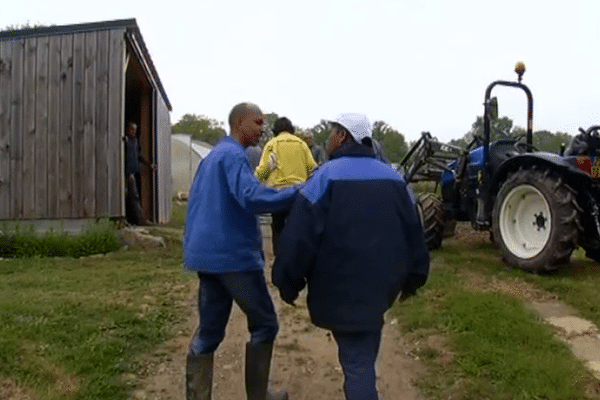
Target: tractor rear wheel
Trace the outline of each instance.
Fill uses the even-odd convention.
[[[432,193],[419,193],[417,195],[418,207],[426,241],[430,250],[434,250],[441,247],[444,234],[444,214],[441,201],[437,196]]]
[[[521,169],[510,175],[499,191],[494,206],[492,216],[492,229],[494,238],[501,250],[505,259],[509,264],[528,271],[540,271],[557,269],[557,265],[567,263],[576,245],[579,222],[579,213],[574,190],[564,183],[561,178],[554,175],[548,170],[542,171],[535,167],[528,169]]]

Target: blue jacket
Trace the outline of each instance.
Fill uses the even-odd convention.
[[[264,265],[264,256],[262,248],[262,236],[257,214],[281,211],[289,208],[300,187],[291,187],[280,191],[262,185],[253,174],[243,147],[237,139],[231,136],[225,136],[212,150],[199,166],[190,190],[183,249],[185,267],[189,270],[210,273],[221,273],[261,269]]]
[[[139,141],[137,137],[132,138],[126,135],[125,142],[125,155],[126,153],[125,162],[125,170],[126,174],[133,174],[140,173],[141,169],[140,160],[140,153],[141,151]]]
[[[376,158],[371,148],[357,144],[352,144],[338,152],[308,180],[293,204],[279,243],[279,253],[273,266],[272,279],[286,302],[294,301],[307,282],[309,311],[314,324],[327,329],[345,331],[379,330],[383,324],[383,314],[393,303],[401,291],[413,293],[426,282],[429,270],[429,255],[413,196],[399,173]]]

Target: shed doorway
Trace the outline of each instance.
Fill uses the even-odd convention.
[[[138,127],[137,133],[141,149],[141,157],[151,165],[156,165],[156,144],[155,129],[153,117],[154,103],[154,91],[145,71],[134,51],[128,45],[127,54],[125,80],[125,120],[123,126],[126,128],[129,121],[136,123]],[[156,170],[154,170],[144,163],[141,163],[141,170],[137,184],[140,197],[140,204],[144,217],[151,222],[157,222],[157,200],[156,196],[157,190]],[[123,132],[124,140],[126,134]]]

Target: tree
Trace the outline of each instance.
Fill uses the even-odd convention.
[[[330,134],[331,130],[329,122],[325,120],[321,120],[319,124],[316,125],[308,130],[313,133],[313,143],[320,145],[324,147],[326,146],[326,142]]]
[[[557,132],[553,134],[552,139],[548,142],[544,144],[544,148],[545,148],[549,151],[557,152],[555,151],[560,151],[561,146],[564,145],[566,148],[573,138],[573,136],[567,133],[563,132]]]
[[[210,119],[203,115],[189,114],[185,114],[176,124],[172,126],[172,133],[186,133],[191,135],[192,139],[203,141],[212,145],[215,145],[219,140],[225,136],[226,132],[223,127],[223,123],[213,119]]]
[[[502,139],[520,139],[524,141],[526,136],[526,129],[517,126],[513,127],[513,121],[507,117],[491,119],[490,124],[490,143]],[[560,132],[553,133],[546,130],[533,131],[532,145],[536,148],[543,151],[558,153],[562,144],[566,145],[571,141],[572,136],[566,133]],[[477,117],[470,130],[461,138],[450,141],[450,144],[465,148],[476,136],[483,140],[483,117]]]
[[[381,143],[384,153],[388,160],[393,163],[397,163],[401,161],[408,151],[408,147],[404,137],[402,134],[394,130],[387,133]]]
[[[490,120],[490,141],[495,141],[501,139],[512,138],[511,130],[513,126],[513,121],[505,116],[500,118],[494,118]],[[476,120],[473,124],[471,130],[467,133],[469,141],[476,136],[483,139],[484,135],[483,117],[478,116]]]
[[[408,147],[404,137],[402,134],[388,125],[383,121],[375,121],[373,124],[373,138],[379,142],[387,159],[392,163],[400,162],[402,158],[408,151]]]
[[[513,121],[505,116],[500,118],[491,118],[490,123],[490,142],[502,139],[514,138],[516,134],[512,131],[513,127]],[[462,138],[451,140],[450,144],[460,147],[465,148],[476,138],[478,138],[480,144],[482,143],[484,136],[483,116],[478,116],[470,129]]]
[[[271,112],[271,113],[264,114],[265,132],[259,141],[259,146],[264,148],[265,144],[274,137],[273,131],[274,123],[279,117],[277,113]]]
[[[0,30],[1,31],[9,31],[18,30],[29,29],[46,27],[51,26],[55,26],[54,24],[50,25],[43,24],[38,22],[33,23],[32,25],[29,20],[25,23],[18,24],[12,24],[7,26],[3,29]]]
[[[562,145],[568,145],[572,138],[572,136],[566,133],[560,132],[553,133],[546,130],[542,130],[533,132],[532,142],[533,146],[540,150],[550,152],[559,153]],[[526,129],[519,127],[514,127],[512,136],[526,138]]]
[[[379,142],[387,159],[391,162],[399,162],[406,153],[408,149],[404,136],[400,133],[382,121],[375,121],[373,124],[373,138]],[[319,123],[308,130],[313,133],[313,142],[325,147],[328,136],[329,137],[331,130],[329,121],[321,120]]]

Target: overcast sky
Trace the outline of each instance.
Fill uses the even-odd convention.
[[[265,111],[289,117],[296,126],[308,128],[341,112],[363,112],[372,120],[383,120],[412,141],[423,131],[429,131],[444,142],[463,136],[482,112],[485,89],[494,80],[515,80],[514,64],[524,60],[527,70],[522,81],[534,92],[534,130],[560,131],[575,134],[578,128],[600,123],[600,0],[508,0],[496,1],[474,0],[305,0],[301,1],[269,0],[168,1],[106,0],[100,2],[30,0],[4,2],[0,16],[0,28],[23,23],[57,25],[135,18],[172,105],[171,123],[175,123],[186,113],[202,114],[224,122],[232,106],[243,101],[255,102]],[[525,127],[526,96],[520,90],[496,88],[493,93],[499,97],[499,114],[508,116],[519,126]]]

